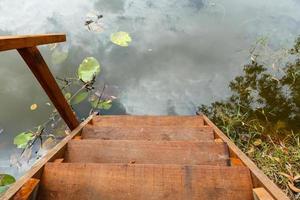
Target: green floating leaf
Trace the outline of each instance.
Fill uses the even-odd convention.
[[[69,100],[71,97],[72,96],[71,93],[67,92],[69,93],[65,93],[64,95],[67,100]]]
[[[84,91],[79,93],[71,100],[71,104],[73,105],[78,104],[85,100],[88,96],[88,92]]]
[[[93,77],[99,74],[101,69],[100,70],[100,65],[98,61],[93,57],[88,57],[83,60],[83,61],[80,65],[78,69],[78,75],[79,79],[80,79],[85,82],[89,82],[93,80]]]
[[[1,194],[5,192],[8,188],[8,186],[0,186],[0,196],[1,198]]]
[[[101,100],[98,104],[98,100],[95,100],[90,102],[92,107],[95,108],[101,109],[108,110],[112,107],[112,101],[110,100]]]
[[[55,64],[60,64],[64,62],[66,60],[68,56],[68,52],[60,51],[56,49],[55,49],[52,54],[51,57],[52,63]]]
[[[8,174],[0,174],[0,186],[6,186],[11,184],[15,182],[16,181],[14,177]]]
[[[25,148],[29,141],[30,142],[33,138],[34,140],[34,135],[30,132],[23,132],[21,133],[14,138],[14,144],[17,145],[17,148]]]
[[[132,40],[129,34],[130,33],[124,32],[117,32],[110,35],[112,36],[110,38],[113,43],[117,45],[125,47],[129,46],[129,44]]]

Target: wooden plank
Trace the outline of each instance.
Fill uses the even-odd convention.
[[[56,159],[52,162],[57,163],[62,163],[64,160],[64,158],[58,158],[60,159]],[[75,137],[76,137],[76,136],[75,135]]]
[[[40,181],[41,180],[37,179],[32,178],[28,180],[20,189],[14,196],[12,199],[13,200],[26,200],[35,199],[36,195],[37,195],[38,185]]]
[[[256,188],[252,190],[254,191],[253,192],[254,200],[274,200],[274,198],[263,188]]]
[[[70,129],[73,130],[80,124],[76,117],[61,91],[49,69],[47,65],[39,51],[36,47],[31,47],[29,48],[18,49],[18,51],[38,81],[45,91],[55,107]]]
[[[244,166],[243,162],[238,158],[230,158],[231,166]]]
[[[165,126],[172,127],[170,126],[181,127],[203,127],[204,125],[203,118],[199,116],[145,116],[123,115],[113,115],[111,116],[106,115],[102,116],[96,116],[93,120],[94,127],[95,126],[104,127],[137,127],[158,126]]]
[[[210,127],[191,127],[187,128],[183,127],[178,128],[176,127],[99,127],[91,125],[87,125],[82,132],[82,139],[93,139],[116,140],[164,140],[171,141],[182,140],[189,141],[187,140],[202,141],[213,141],[214,139],[213,129]]]
[[[217,137],[222,139],[228,146],[230,153],[230,157],[236,157],[240,159],[246,167],[248,167],[251,173],[252,179],[252,180],[254,187],[262,187],[266,189],[272,196],[275,200],[289,200],[289,199],[285,193],[274,183],[256,166],[254,162],[243,153],[229,138],[209,120],[206,116],[202,115],[206,124],[207,124],[213,128],[215,133]]]
[[[223,143],[223,140],[222,140],[218,138],[214,140],[216,143]]]
[[[105,163],[125,163],[148,164],[171,164],[212,165],[228,165],[228,154],[227,147],[224,143],[204,142],[169,141],[148,141],[106,140],[73,140],[68,143],[68,147],[66,151],[65,158],[66,162]]]
[[[40,45],[55,43],[63,42],[66,41],[66,35],[64,34],[58,33],[56,34],[52,34],[32,35],[27,35],[7,36],[0,36],[0,51],[4,51],[9,50],[24,48],[32,47]]]
[[[51,163],[47,163],[42,177],[39,196],[41,200],[57,200],[62,199],[66,200],[77,199],[83,199],[96,200],[100,199],[111,200],[123,200],[127,199],[134,200],[184,200],[182,199],[191,200],[195,199],[208,200],[253,200],[251,180],[249,172],[247,168],[239,167],[203,166],[162,165],[154,165],[96,164],[92,163],[84,164],[78,163],[74,164],[68,163],[59,164]]]
[[[0,200],[6,200],[11,198],[28,180],[33,177],[39,178],[38,176],[40,175],[44,165],[48,162],[53,161],[58,158],[60,158],[63,153],[64,148],[68,142],[69,141],[78,134],[79,134],[82,129],[96,114],[95,112],[94,114],[90,116],[83,122],[74,130],[67,136],[58,143],[57,145],[47,152],[47,154],[36,162],[26,174],[19,178],[0,198]]]
[[[72,139],[77,140],[81,140],[82,138],[83,137],[79,135],[77,136],[76,136]]]

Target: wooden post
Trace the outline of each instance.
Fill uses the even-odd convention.
[[[17,49],[19,53],[22,57],[42,87],[45,91],[55,107],[70,129],[73,130],[80,124],[76,117],[66,100],[55,80],[42,56],[39,51],[37,47],[33,46],[35,47],[30,47]]]

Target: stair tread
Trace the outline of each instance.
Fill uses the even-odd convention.
[[[177,141],[155,141],[121,140],[73,140],[69,142],[65,155],[66,162],[105,163],[126,163],[149,164],[191,164],[195,165],[199,164],[222,165],[228,165],[229,161],[228,153],[228,149],[225,143],[205,142]]]
[[[167,165],[138,165],[116,164],[99,164],[91,163],[87,164],[79,163],[46,163],[39,190],[39,199],[48,200],[58,200],[85,199],[94,200],[99,199],[112,200],[122,200],[126,199],[137,200],[141,199],[146,200],[154,200],[158,199],[171,200],[184,199],[189,200],[193,199],[210,200],[253,200],[252,187],[250,174],[248,169],[244,167],[207,166]]]
[[[140,116],[124,115],[120,116],[114,115],[107,115],[103,116],[97,116],[93,118],[93,124],[96,126],[100,126],[121,127],[125,127],[140,126],[144,127],[149,126],[165,126],[172,127],[170,126],[183,127],[199,127],[204,126],[204,122],[203,117],[199,116]]]
[[[170,141],[187,140],[210,141],[214,141],[214,135],[212,127],[189,127],[187,128],[183,127],[179,128],[175,127],[104,127],[100,127],[92,125],[88,125],[83,128],[82,134],[82,139],[93,139],[116,140],[165,140]]]

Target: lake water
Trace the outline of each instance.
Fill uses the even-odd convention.
[[[77,0],[53,0],[49,1],[31,0],[0,0],[0,34],[5,35],[62,32],[67,34],[67,42],[59,46],[69,53],[66,61],[60,64],[52,63],[50,47],[44,46],[40,48],[45,59],[56,76],[65,77],[73,77],[77,68],[85,57],[92,56],[98,59],[101,64],[102,70],[101,74],[97,81],[97,85],[108,84],[109,90],[113,95],[118,97],[119,106],[114,108],[107,114],[119,114],[125,112],[131,114],[194,114],[198,105],[205,104],[224,98],[229,95],[228,82],[241,72],[242,66],[250,60],[249,49],[260,36],[269,38],[272,48],[289,47],[300,32],[300,0],[254,0],[250,1],[242,0],[122,0],[91,0],[87,1]],[[47,105],[48,99],[16,51],[0,53],[0,165],[0,171],[11,171],[8,164],[9,157],[16,150],[12,143],[15,135],[22,131],[38,125],[47,119],[53,109]],[[131,35],[132,41],[127,49],[110,43],[110,34],[118,31],[126,31]],[[86,15],[91,12],[104,16],[99,21],[102,32],[89,31],[85,26]],[[87,109],[84,104],[77,109],[79,116],[84,118]],[[29,106],[35,102],[38,106],[37,110],[31,111]]]

